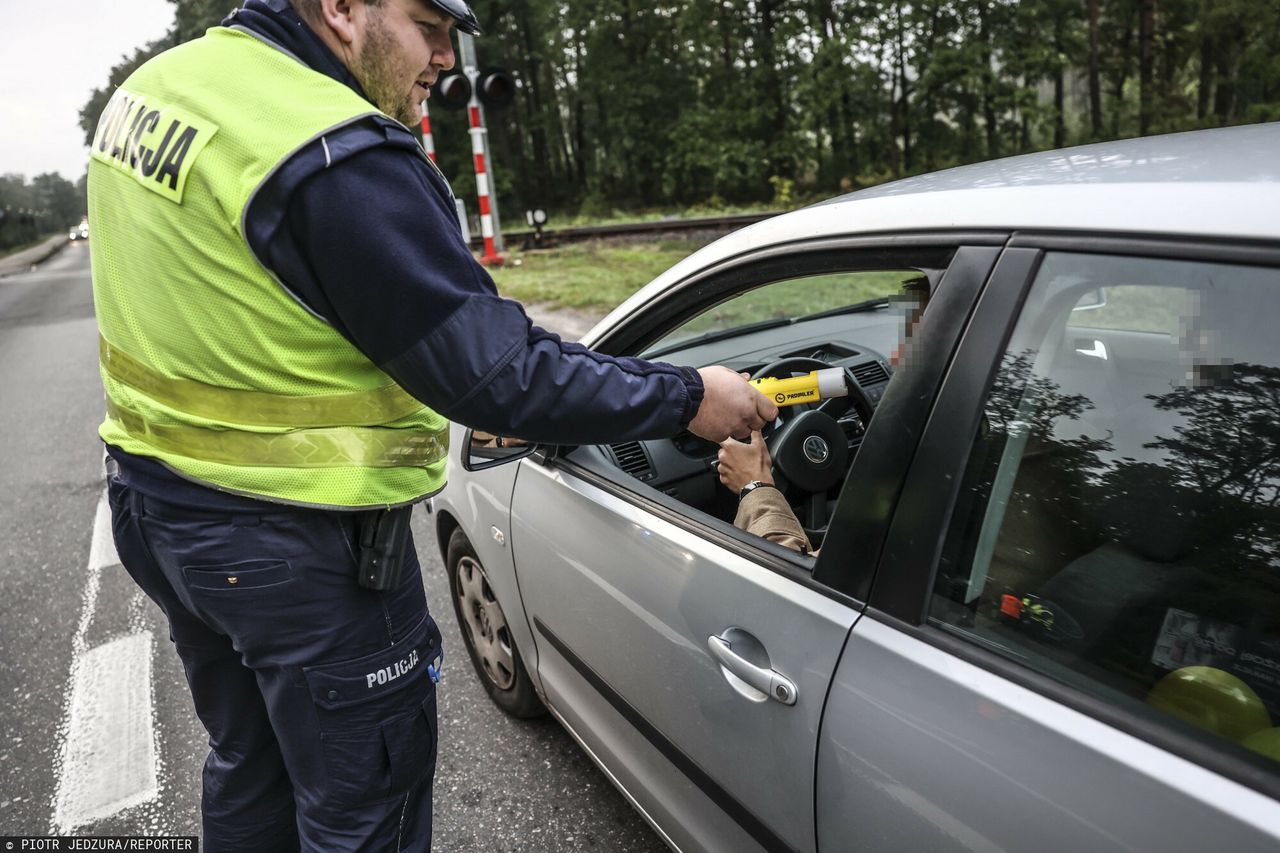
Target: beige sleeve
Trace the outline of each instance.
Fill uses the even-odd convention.
[[[734,523],[736,527],[784,546],[808,554],[813,550],[799,521],[779,490],[771,487],[758,487],[750,492],[740,501]]]

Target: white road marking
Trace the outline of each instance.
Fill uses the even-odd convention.
[[[60,776],[54,819],[55,828],[62,833],[155,798],[158,792],[151,695],[152,633],[144,632],[115,639],[86,652],[78,661],[73,678],[66,750]]]
[[[89,558],[86,571],[86,581],[79,621],[72,641],[73,663],[85,652],[87,634],[95,611],[100,582],[101,571],[103,567],[119,564],[120,560],[115,548],[111,525],[111,516],[108,502],[105,493],[96,508]]]
[[[130,620],[132,633],[88,650],[87,637],[95,613],[102,569],[119,563],[111,530],[110,510],[104,495],[96,510],[81,613],[72,644],[72,664],[67,693],[69,697],[64,718],[53,823],[54,834],[68,834],[73,828],[156,798],[158,791],[151,678],[152,635]]]
[[[88,566],[90,573],[98,574],[102,568],[119,564],[120,560],[115,547],[111,523],[111,512],[107,498],[104,493],[96,509]]]

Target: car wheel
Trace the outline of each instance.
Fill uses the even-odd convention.
[[[456,529],[450,537],[447,550],[447,566],[453,603],[465,645],[480,682],[492,700],[506,713],[519,718],[529,718],[542,715],[545,710],[530,680],[522,658],[513,640],[505,614],[493,591],[483,567],[471,544],[461,529]]]

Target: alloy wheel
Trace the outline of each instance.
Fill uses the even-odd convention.
[[[457,591],[464,628],[473,647],[477,652],[486,676],[500,689],[509,690],[515,682],[515,662],[510,634],[504,614],[492,591],[482,566],[469,555],[458,560],[456,571]]]

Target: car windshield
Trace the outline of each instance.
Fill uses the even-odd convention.
[[[785,280],[765,285],[734,297],[689,320],[654,343],[646,352],[647,357],[657,357],[689,345],[836,314],[887,309],[893,297],[900,292],[903,282],[921,276],[920,270],[875,270],[825,274]]]

